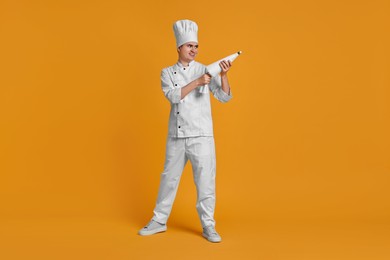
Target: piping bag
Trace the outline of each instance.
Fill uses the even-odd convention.
[[[230,60],[232,63],[242,52],[243,51],[239,51],[235,53],[217,61],[211,64],[206,67],[206,73],[213,77],[217,76],[221,71],[222,70],[220,66],[219,65],[220,62],[224,60],[226,61]],[[202,93],[208,93],[208,85],[204,85],[204,86],[199,87],[199,92]]]

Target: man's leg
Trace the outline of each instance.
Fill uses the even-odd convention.
[[[193,138],[188,138],[186,145],[187,149],[187,153],[192,165],[194,177],[194,181],[197,188],[197,204],[196,206],[200,219],[203,228],[210,226],[214,227],[215,225],[214,215],[215,203],[215,188],[216,166],[215,154],[214,139],[213,137],[195,137]]]
[[[155,206],[153,220],[161,224],[166,224],[170,214],[176,194],[183,169],[188,159],[185,153],[185,138],[174,138],[168,137],[167,141],[166,150],[166,157],[165,161],[164,170],[161,176],[160,184],[157,201]]]

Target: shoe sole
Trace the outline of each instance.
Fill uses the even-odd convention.
[[[222,241],[222,239],[216,239],[214,240],[209,238],[206,234],[202,233],[203,237],[207,239],[209,242],[218,243]]]
[[[142,230],[138,232],[139,235],[144,236],[152,235],[158,233],[164,232],[168,229],[167,228],[166,226],[152,230],[148,231],[142,231]]]

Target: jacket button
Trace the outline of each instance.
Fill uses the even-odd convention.
[[[184,68],[182,69],[186,70],[186,68]]]
[[[178,126],[178,128],[181,128],[181,126]]]
[[[177,84],[174,85],[177,86]]]
[[[176,113],[179,114],[179,112]]]
[[[173,73],[176,74],[176,72]]]

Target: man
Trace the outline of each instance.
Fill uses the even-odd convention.
[[[215,205],[215,180],[216,170],[215,151],[209,89],[215,98],[222,102],[227,102],[232,98],[228,81],[227,74],[232,64],[229,60],[220,62],[221,72],[217,77],[212,78],[206,72],[206,67],[194,60],[198,53],[197,24],[189,20],[180,20],[175,22],[173,28],[175,33],[178,56],[178,62],[173,66],[163,69],[161,75],[162,90],[171,104],[168,135],[166,149],[166,159],[161,179],[158,196],[152,220],[138,233],[142,235],[150,235],[167,230],[166,223],[170,214],[182,172],[187,161],[191,161],[197,192],[197,209],[203,229],[203,236],[211,242],[220,242],[221,238],[215,229],[214,211]],[[201,86],[204,91],[199,91]]]

